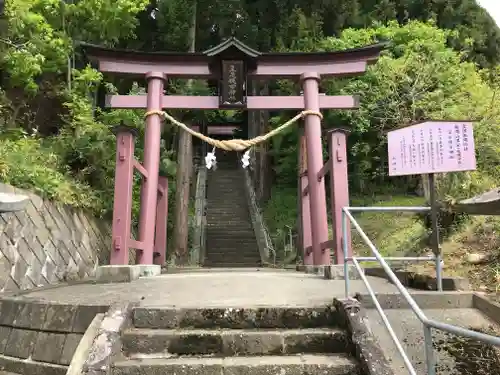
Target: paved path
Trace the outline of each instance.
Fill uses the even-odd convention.
[[[108,304],[119,301],[139,301],[144,306],[155,306],[195,308],[200,307],[244,307],[277,306],[306,306],[323,305],[332,302],[334,297],[344,297],[344,280],[325,280],[319,276],[292,271],[264,269],[224,270],[213,270],[167,274],[155,277],[142,278],[131,283],[109,284],[83,284],[57,287],[50,289],[30,292],[22,296],[43,300],[74,304]],[[379,293],[393,292],[396,287],[381,278],[369,277],[374,289]],[[352,280],[351,285],[352,292],[366,293],[366,290],[361,280]]]

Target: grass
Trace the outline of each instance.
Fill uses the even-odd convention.
[[[364,212],[354,215],[360,226],[368,237],[375,245],[383,256],[402,256],[411,254],[418,251],[421,245],[422,239],[426,233],[425,227],[414,213],[400,212]],[[353,205],[385,207],[390,206],[420,206],[425,205],[425,201],[422,197],[408,196],[381,196],[377,197],[373,197],[368,204],[359,204],[359,199],[353,198]],[[356,255],[371,255],[366,245],[355,229],[353,229],[352,234],[353,250]],[[361,203],[367,203],[365,199]]]

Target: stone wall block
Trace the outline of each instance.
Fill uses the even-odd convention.
[[[76,314],[78,307],[71,305],[64,305],[52,304],[48,306],[47,311],[46,318],[42,329],[46,331],[59,332],[72,332],[72,328],[75,320]]]
[[[16,261],[15,262],[12,267],[10,275],[13,280],[15,280],[21,290],[26,290],[22,288],[23,282],[26,277],[26,273],[28,268],[28,266],[25,260],[17,253]]]
[[[0,326],[0,354],[4,354],[5,349],[12,329],[11,327],[4,326]]]
[[[18,315],[13,319],[12,325],[17,328],[24,328],[36,330],[40,330],[42,328],[47,314],[48,306],[46,303],[42,303],[30,301],[23,302],[17,302],[20,306],[15,310],[19,311]]]
[[[5,258],[8,259],[11,264],[14,264],[16,259],[17,252],[17,248],[13,245],[10,239],[5,232],[4,232],[0,234],[0,250]]]
[[[9,219],[7,224],[4,229],[3,234],[4,232],[12,244],[13,246],[17,246],[17,243],[22,236],[23,234],[23,228],[16,215],[12,215]]]
[[[2,292],[9,293],[11,293],[18,292],[20,289],[19,285],[17,281],[12,279],[13,278],[9,275],[2,289]]]
[[[23,305],[16,301],[9,299],[0,300],[0,325],[5,326],[12,326],[14,322],[18,316],[23,306]]]
[[[42,212],[43,211],[44,201],[41,197],[37,196],[37,195],[30,192],[26,192],[29,197],[34,207],[38,212]]]
[[[8,339],[4,353],[8,356],[20,358],[29,358],[32,353],[33,348],[38,334],[38,331],[19,329],[14,328],[11,332]]]
[[[73,333],[75,334],[67,334],[65,340],[61,356],[58,364],[69,366],[75,352],[80,341],[84,334],[79,334]]]
[[[66,338],[66,334],[54,333],[42,332],[38,332],[37,340],[34,346],[32,357],[33,360],[43,362],[58,364],[61,358],[64,345]]]

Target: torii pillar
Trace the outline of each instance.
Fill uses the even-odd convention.
[[[314,265],[326,265],[330,264],[330,252],[325,249],[321,249],[321,244],[328,241],[328,227],[325,186],[324,179],[318,179],[318,175],[323,166],[323,154],[321,128],[321,120],[318,115],[310,114],[305,117],[305,132],[307,155],[307,168],[309,200],[313,259]],[[301,77],[304,95],[304,101],[305,109],[317,112],[319,113],[320,108],[319,101],[319,86],[320,76],[316,73],[304,73]]]

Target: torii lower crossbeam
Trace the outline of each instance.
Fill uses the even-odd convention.
[[[248,96],[245,108],[251,110],[263,110],[304,109],[304,96]],[[161,104],[163,109],[199,109],[208,110],[220,108],[219,102],[219,98],[215,96],[189,96],[163,95]],[[126,109],[147,107],[147,95],[111,95],[106,97],[106,106],[109,108]],[[319,95],[319,107],[322,109],[357,109],[359,106],[359,98],[356,96],[335,96]]]

